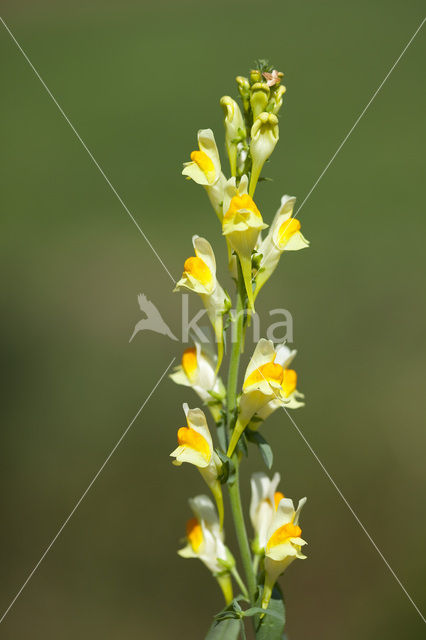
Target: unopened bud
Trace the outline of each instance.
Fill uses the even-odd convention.
[[[252,84],[263,81],[262,80],[262,75],[260,71],[258,70],[251,70],[250,73],[250,80],[251,84]]]
[[[237,163],[238,145],[242,140],[246,138],[246,129],[243,117],[237,103],[230,96],[225,96],[221,98],[220,103],[224,110],[225,114],[225,142],[230,164],[231,172],[231,176],[236,176],[237,168]]]
[[[253,117],[253,122],[260,114],[265,111],[269,100],[270,93],[270,89],[266,83],[259,82],[254,84],[251,88],[250,103],[252,109]]]
[[[236,81],[238,86],[238,90],[242,100],[243,104],[244,112],[248,113],[250,105],[250,85],[249,80],[245,77],[241,76],[237,76]]]
[[[272,153],[279,139],[279,133],[278,120],[277,116],[271,113],[262,112],[258,117],[253,124],[251,131],[251,137],[250,150],[252,161],[252,170],[250,182],[249,194],[253,196],[263,165]]]
[[[269,112],[270,110],[273,114],[277,115],[282,106],[283,101],[283,97],[286,91],[286,87],[284,85],[280,85],[272,95],[271,99],[267,107],[271,106],[271,109],[267,108]]]

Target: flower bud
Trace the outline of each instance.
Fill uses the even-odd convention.
[[[250,103],[253,115],[253,122],[260,114],[265,111],[269,100],[270,93],[270,89],[266,83],[259,82],[252,85],[251,90]]]
[[[249,194],[253,196],[258,180],[264,164],[271,155],[279,139],[279,134],[278,119],[276,115],[263,112],[258,116],[253,125],[251,131],[251,136],[250,151],[252,159],[252,170],[250,183]]]
[[[246,138],[246,129],[243,117],[237,103],[230,96],[225,96],[221,98],[220,103],[224,110],[225,114],[225,142],[230,164],[230,167],[232,176],[236,176],[237,166],[237,155],[238,151],[237,147],[242,138]]]
[[[250,80],[251,84],[252,84],[263,81],[262,80],[262,75],[260,71],[258,70],[251,70],[250,73]]]
[[[242,76],[237,76],[236,81],[238,86],[238,90],[242,100],[245,113],[249,112],[250,102],[250,84],[247,78]]]
[[[280,85],[272,95],[271,99],[268,105],[268,111],[273,113],[273,114],[277,115],[282,106],[283,98],[285,91],[286,93],[286,88],[284,85]]]

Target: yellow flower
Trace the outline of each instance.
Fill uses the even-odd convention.
[[[248,193],[248,179],[247,175],[243,175],[240,180],[238,186],[236,184],[236,177],[232,177],[227,181],[224,189],[223,202],[223,212],[225,213],[229,210],[231,201],[234,196],[241,196]],[[238,279],[238,273],[235,254],[232,253],[233,250],[231,246],[228,238],[226,238],[228,253],[228,262],[231,275],[234,279]]]
[[[207,423],[205,415],[201,409],[189,409],[188,405],[184,403],[183,407],[187,420],[187,426],[179,429],[177,434],[178,446],[169,456],[176,458],[173,463],[178,467],[184,462],[192,464],[198,468],[202,476],[212,492],[216,502],[220,518],[221,527],[223,523],[223,501],[221,485],[218,479],[222,466],[220,459],[214,449],[211,435]]]
[[[188,501],[195,516],[186,523],[186,535],[187,543],[185,547],[177,552],[182,558],[199,558],[217,579],[228,605],[233,599],[232,585],[229,571],[235,563],[231,553],[224,544],[224,534],[214,506],[209,497],[204,495],[200,495]]]
[[[224,399],[227,394],[222,381],[216,374],[216,358],[209,350],[206,344],[203,348],[199,342],[195,342],[195,346],[187,348],[182,355],[181,364],[176,367],[170,378],[178,384],[191,387],[209,408],[215,420],[220,421],[222,403],[219,398]]]
[[[255,534],[253,545],[254,552],[259,554],[263,553],[268,540],[267,535],[280,500],[284,497],[282,493],[276,490],[280,480],[280,473],[275,473],[271,481],[264,472],[253,473],[251,479],[251,494],[250,517]]]
[[[199,149],[191,152],[191,161],[184,163],[183,175],[201,185],[205,188],[208,196],[214,209],[220,220],[222,219],[222,211],[223,191],[226,181],[226,179],[221,170],[221,166],[220,159],[213,132],[211,129],[198,130],[198,141]]]
[[[262,338],[258,343],[246,370],[242,393],[239,400],[238,407],[239,412],[236,424],[233,431],[227,455],[231,456],[242,433],[254,415],[270,401],[276,399],[285,400],[282,384],[284,379],[284,369],[282,365],[283,360],[281,357],[284,345],[280,345],[275,349],[273,342]]]
[[[250,195],[240,192],[232,197],[223,218],[222,225],[223,232],[231,247],[236,253],[240,261],[243,276],[250,307],[254,310],[254,302],[252,286],[252,252],[256,245],[260,231],[268,226],[264,223],[259,210]],[[228,182],[224,200],[224,206],[228,203],[226,195],[233,187]],[[247,184],[246,180],[243,185]]]
[[[228,296],[218,282],[216,278],[216,262],[213,250],[209,242],[205,239],[198,236],[194,235],[192,240],[196,255],[188,258],[185,262],[182,277],[176,284],[174,291],[178,291],[182,289],[187,289],[199,294],[207,311],[209,319],[214,329],[218,346],[218,355],[217,370],[219,369],[223,356],[223,316],[230,308],[231,304]]]
[[[279,139],[279,133],[278,120],[277,116],[271,113],[262,112],[255,120],[251,130],[251,138],[250,149],[252,160],[252,168],[249,193],[253,197],[258,180],[264,164],[271,155]]]
[[[232,176],[236,176],[237,166],[238,144],[241,142],[241,138],[246,138],[246,129],[243,117],[237,103],[230,96],[225,96],[221,98],[220,103],[224,110],[225,114],[225,142],[230,164],[231,174]]]
[[[259,245],[256,249],[262,256],[257,274],[255,276],[256,285],[255,298],[263,286],[277,267],[281,254],[285,251],[296,251],[305,248],[309,246],[309,242],[305,239],[300,230],[301,226],[300,221],[292,216],[294,206],[296,199],[285,194],[281,200],[281,204],[275,216],[267,236]]]
[[[283,368],[283,380],[281,384],[282,392],[279,397],[275,397],[257,411],[256,416],[264,420],[277,409],[283,406],[287,409],[296,409],[304,406],[304,402],[299,400],[304,400],[304,395],[297,390],[297,374],[295,370],[289,367],[297,353],[297,350],[291,350],[285,345],[281,345],[276,358],[281,364]],[[249,429],[256,430],[261,425],[258,423],[251,423]]]
[[[277,579],[285,570],[295,558],[303,559],[307,558],[301,552],[301,547],[307,543],[301,537],[302,529],[298,526],[301,509],[306,502],[306,498],[301,499],[296,510],[294,508],[293,501],[286,498],[282,498],[279,503],[275,514],[267,535],[268,539],[265,550],[265,582],[262,601],[262,608],[266,609],[268,606],[273,587]]]

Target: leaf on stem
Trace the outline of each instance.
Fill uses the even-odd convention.
[[[253,431],[249,429],[246,429],[246,436],[247,440],[254,444],[258,446],[259,450],[267,468],[271,470],[273,463],[273,455],[272,448],[266,440],[261,434],[256,431]]]
[[[222,485],[228,482],[228,483],[232,484],[235,480],[235,475],[236,471],[234,463],[231,458],[230,458],[220,450],[216,450],[217,453],[222,463],[222,468],[221,473],[218,478]]]
[[[245,434],[245,432],[243,432],[240,436],[240,437],[235,448],[235,451],[239,452],[248,457],[248,451],[247,442]]]
[[[260,609],[266,615],[257,617],[255,619],[256,640],[282,640],[285,623],[285,609],[282,592],[279,586],[276,584],[273,590],[271,598],[267,609],[264,610],[260,608],[263,592],[263,587],[259,586],[258,598],[256,602],[256,609]]]
[[[232,617],[234,618],[216,619],[214,620],[206,636],[205,640],[237,640],[239,637],[241,629],[241,624],[238,618]]]
[[[220,446],[223,452],[227,450],[227,443],[225,429],[227,419],[225,410],[222,408],[220,411],[220,420],[216,424],[217,435]]]

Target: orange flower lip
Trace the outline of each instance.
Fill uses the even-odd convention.
[[[177,438],[179,446],[186,446],[202,454],[207,462],[210,460],[211,454],[210,448],[208,443],[204,437],[192,428],[188,427],[183,427],[178,430]]]
[[[194,377],[198,367],[196,350],[193,346],[184,351],[181,362],[183,370],[190,381],[193,382]]]
[[[199,548],[200,548],[203,541],[203,535],[201,526],[197,518],[192,518],[186,522],[186,534],[187,538],[191,545],[194,552],[198,552]]]
[[[274,501],[275,511],[277,511],[280,501],[285,498],[284,494],[281,492],[277,491],[274,495]]]
[[[301,226],[300,221],[295,218],[290,218],[284,221],[281,225],[278,232],[278,241],[281,246],[285,246],[292,236],[300,230]]]
[[[290,522],[282,526],[274,532],[268,542],[268,549],[286,543],[289,539],[294,538],[300,538],[302,531],[300,527]]]
[[[203,285],[209,285],[212,281],[212,274],[209,268],[205,262],[201,258],[193,256],[187,259],[184,264],[184,272],[185,272],[191,275]]]
[[[282,388],[286,397],[290,396],[294,392],[296,388],[297,382],[297,374],[295,370],[289,369],[285,369],[282,384]]]
[[[259,383],[266,380],[268,382],[272,381],[277,383],[281,385],[283,381],[284,373],[282,366],[277,363],[271,362],[263,365],[258,368],[250,374],[244,383],[244,389],[254,384]]]
[[[248,211],[252,213],[261,220],[262,220],[261,214],[253,200],[248,194],[234,196],[231,200],[228,211],[224,214],[223,222],[228,222],[237,215],[239,211],[244,210]]]
[[[204,151],[197,150],[190,153],[191,161],[195,162],[203,172],[207,174],[207,173],[214,172],[214,165],[212,161],[208,155]]]

